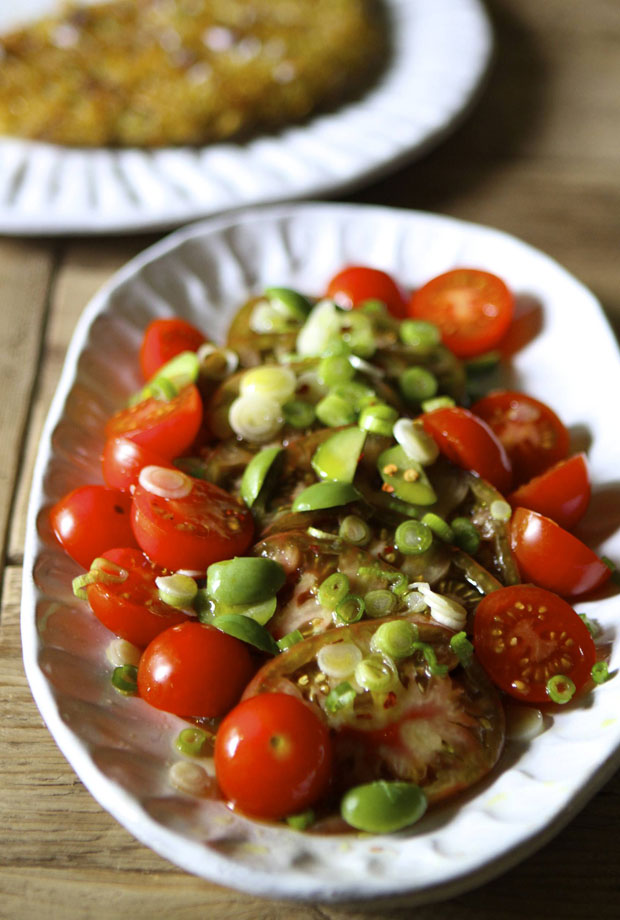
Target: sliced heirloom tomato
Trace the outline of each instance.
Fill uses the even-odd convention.
[[[251,543],[254,531],[253,519],[250,511],[236,499],[214,484],[188,476],[180,471],[157,467],[145,467],[133,494],[131,519],[135,537],[139,545],[152,560],[173,571],[182,570],[204,572],[210,564],[243,553]]]
[[[487,423],[504,447],[512,464],[515,485],[521,485],[566,457],[569,449],[569,433],[555,412],[547,405],[522,393],[507,390],[491,393],[471,406],[471,411]]]
[[[354,308],[369,300],[378,300],[383,302],[391,314],[399,319],[404,319],[407,315],[407,306],[405,298],[400,288],[390,276],[381,270],[365,266],[348,266],[334,276],[327,285],[326,296],[344,308]]]
[[[525,508],[516,508],[511,519],[511,544],[523,580],[532,582],[564,597],[578,596],[595,590],[603,585],[610,576],[611,570],[589,547],[549,518]]]
[[[188,614],[161,601],[155,579],[169,573],[146,557],[140,550],[131,548],[116,548],[106,551],[100,558],[108,560],[114,565],[109,569],[113,575],[117,573],[119,567],[127,573],[127,579],[95,582],[86,587],[89,603],[96,617],[112,632],[141,648],[145,647],[154,637],[167,628],[190,619]]]
[[[564,599],[551,592],[532,585],[517,585],[495,591],[481,600],[477,608],[474,623],[474,645],[477,657],[491,678],[500,688],[517,699],[538,703],[551,702],[546,686],[549,679],[558,675],[569,678],[578,692],[589,679],[592,667],[596,659],[596,650],[588,629],[577,614]]]
[[[488,425],[469,410],[457,407],[447,407],[434,410],[420,417],[426,431],[433,437],[442,453],[457,466],[475,472],[504,494],[509,490],[512,480],[511,464],[504,448]]]
[[[144,466],[156,465],[174,469],[173,465],[159,455],[145,448],[128,438],[122,437],[107,438],[102,455],[102,469],[104,478],[108,486],[126,491],[136,484],[141,470]]]
[[[105,428],[105,438],[124,437],[134,441],[144,448],[169,460],[179,456],[185,452],[194,441],[200,429],[203,415],[203,407],[198,389],[192,384],[183,388],[178,395],[168,400],[161,400],[151,397],[116,413],[108,422]]]
[[[87,570],[95,558],[114,546],[137,546],[131,525],[131,497],[119,490],[99,485],[84,485],[70,492],[50,509],[50,522],[55,535],[67,553]]]
[[[568,459],[561,461],[549,469],[525,483],[507,497],[512,507],[524,507],[550,518],[563,528],[570,530],[580,521],[587,509],[591,494],[591,488],[584,454],[578,454]]]
[[[148,325],[145,331],[140,351],[140,365],[145,379],[149,380],[165,364],[177,355],[185,351],[196,351],[207,340],[204,334],[190,323],[180,318],[155,319]]]
[[[498,345],[510,326],[514,309],[514,297],[500,278],[485,271],[469,268],[458,268],[437,276],[415,291],[411,298],[408,309],[409,315],[414,318],[432,322],[440,328],[443,343],[460,358],[467,358],[482,354]]]
[[[292,694],[314,705],[327,721],[331,732],[333,759],[333,794],[337,797],[353,786],[380,779],[410,781],[422,787],[429,802],[438,801],[472,785],[486,775],[499,758],[504,738],[504,715],[499,697],[475,659],[461,667],[449,644],[453,632],[420,618],[412,617],[362,621],[303,640],[261,667],[248,686],[243,699],[267,692]],[[388,623],[406,623],[417,626],[420,646],[393,664],[380,664],[371,642],[378,629]],[[370,670],[375,668],[387,678],[383,691],[355,689],[356,662],[371,659]],[[319,668],[319,662],[328,671],[324,655],[337,646],[351,660],[351,674],[331,678]],[[424,651],[440,669],[433,675]]]

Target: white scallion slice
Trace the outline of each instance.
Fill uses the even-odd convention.
[[[198,764],[185,761],[178,761],[170,767],[168,775],[170,784],[179,791],[186,794],[194,796],[201,796],[206,794],[209,789],[211,784],[209,776],[202,766]]]
[[[198,590],[197,582],[190,576],[176,572],[175,574],[167,576],[159,576],[155,579],[155,583],[158,589],[160,598],[163,602],[177,609],[183,609],[190,608]]]
[[[196,354],[201,363],[207,358],[216,353],[225,361],[226,367],[226,375],[231,375],[237,370],[239,362],[239,358],[236,352],[228,348],[220,348],[209,342],[205,342],[199,347]]]
[[[317,655],[317,664],[322,673],[334,679],[343,679],[351,675],[363,657],[361,650],[353,642],[340,642],[322,646]]]
[[[150,493],[166,499],[180,499],[190,494],[193,487],[192,479],[181,471],[152,465],[143,468],[140,472],[138,481],[141,487]]]
[[[255,393],[238,397],[232,404],[229,411],[229,423],[234,432],[240,437],[248,441],[258,443],[266,443],[276,436],[285,422],[280,403],[271,397]]]
[[[393,436],[403,449],[409,458],[425,466],[434,463],[438,456],[439,450],[435,441],[425,430],[422,425],[407,418],[399,418],[393,425]]]
[[[126,640],[117,637],[109,643],[106,649],[106,656],[109,662],[115,667],[121,667],[125,665],[131,665],[136,667],[139,663],[141,652],[139,648]]]
[[[330,342],[341,334],[341,320],[336,305],[330,300],[322,300],[313,308],[298,335],[296,346],[297,353],[303,357],[322,356]]]
[[[427,583],[419,582],[409,586],[418,591],[428,606],[432,617],[438,623],[456,631],[460,631],[465,627],[467,615],[465,608],[457,601],[434,592]]]
[[[272,398],[281,405],[288,401],[294,394],[296,386],[296,375],[290,367],[270,366],[262,366],[247,371],[243,376],[240,386],[240,396],[260,395]]]

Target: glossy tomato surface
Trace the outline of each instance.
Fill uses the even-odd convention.
[[[512,482],[512,473],[510,461],[501,443],[486,423],[467,409],[456,407],[445,407],[424,414],[421,419],[425,429],[435,440],[441,452],[452,462],[459,467],[473,471],[489,482],[504,495],[509,490]]]
[[[332,299],[341,306],[347,308],[354,308],[366,301],[375,299],[384,302],[390,313],[401,320],[407,316],[407,307],[406,300],[399,286],[388,274],[378,269],[365,266],[348,266],[333,277],[327,287],[326,296]]]
[[[507,497],[513,507],[523,507],[541,514],[552,519],[563,528],[570,530],[580,521],[587,509],[591,495],[591,489],[585,455],[578,454],[568,459],[561,461],[548,470],[528,481]]]
[[[191,620],[160,632],[148,645],[141,657],[138,669],[138,690],[141,697],[154,707],[180,716],[214,718],[222,716],[236,704],[254,670],[253,662],[245,644],[210,625]]]
[[[512,548],[523,580],[529,581],[565,597],[579,596],[595,590],[606,582],[611,573],[607,565],[585,544],[549,518],[528,509],[516,508],[511,519],[510,531]]]
[[[474,624],[474,643],[476,654],[492,680],[503,690],[515,698],[539,703],[551,702],[546,688],[548,679],[558,674],[570,678],[578,691],[589,680],[592,667],[596,659],[596,651],[589,631],[578,615],[567,602],[552,592],[530,585],[517,585],[496,590],[483,598],[477,606]]]
[[[190,620],[189,615],[163,602],[160,598],[155,578],[169,573],[164,569],[150,561],[140,550],[131,548],[116,548],[105,552],[102,557],[115,564],[109,569],[113,575],[117,575],[119,566],[128,576],[121,581],[99,581],[86,587],[89,603],[96,617],[110,630],[138,647],[143,648],[158,634],[169,627]]]
[[[192,384],[181,390],[178,395],[169,400],[150,398],[120,411],[109,420],[105,429],[105,438],[124,437],[134,441],[144,448],[169,460],[181,455],[191,446],[201,427],[203,412],[203,407],[198,389]]]
[[[62,498],[50,511],[50,522],[55,535],[67,553],[87,570],[94,559],[112,547],[121,546],[137,546],[131,524],[131,499],[126,493],[99,485],[86,485],[77,488]]]
[[[443,343],[460,358],[467,358],[482,354],[498,345],[510,326],[514,309],[514,297],[501,279],[488,272],[471,268],[458,268],[437,276],[415,291],[409,303],[409,314],[414,318],[432,322],[440,328]]]
[[[206,340],[204,334],[190,323],[180,318],[163,318],[154,320],[146,328],[140,351],[140,364],[143,375],[146,380],[154,376],[161,367],[177,355],[185,351],[196,351]]]
[[[153,465],[173,468],[172,464],[158,454],[125,437],[107,438],[102,455],[102,468],[104,479],[109,486],[125,491],[137,483],[141,469],[146,466]]]
[[[544,403],[519,392],[505,390],[494,392],[473,404],[472,412],[484,420],[492,429],[504,447],[512,463],[515,486],[524,483],[566,457],[569,449],[569,432],[553,410]]]
[[[217,781],[225,797],[241,810],[249,815],[269,819],[277,819],[306,810],[324,794],[329,783],[331,770],[331,746],[328,728],[316,710],[296,696],[284,693],[265,693],[242,701],[224,719],[217,732],[215,748],[215,764]]]

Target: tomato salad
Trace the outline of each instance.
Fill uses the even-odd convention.
[[[226,345],[219,348],[183,319],[156,320],[146,329],[139,357],[145,384],[106,424],[102,466],[105,484],[79,487],[51,508],[51,527],[67,553],[88,571],[74,580],[74,591],[115,636],[112,681],[117,690],[188,721],[176,740],[177,760],[170,781],[187,791],[220,798],[245,815],[316,832],[391,832],[410,826],[432,805],[477,783],[501,757],[510,707],[540,725],[540,707],[561,705],[610,676],[593,643],[593,626],[573,609],[574,599],[601,589],[612,567],[571,533],[589,505],[590,486],[585,455],[570,455],[569,432],[554,410],[529,395],[490,387],[501,344],[511,325],[514,297],[502,280],[476,268],[458,268],[431,280],[411,294],[381,270],[349,265],[331,279],[322,298],[275,286],[250,299],[233,318]]]

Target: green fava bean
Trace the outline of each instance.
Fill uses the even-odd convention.
[[[262,557],[236,557],[229,560],[214,563],[207,569],[207,593],[216,603],[248,606],[262,603],[275,595],[285,582],[285,572],[281,565],[276,561]]]
[[[273,286],[265,289],[265,295],[268,299],[272,307],[279,313],[285,316],[303,322],[309,313],[312,305],[308,299],[298,292],[290,288]]]
[[[275,461],[282,452],[282,448],[276,447],[270,447],[262,450],[254,456],[245,469],[241,483],[241,496],[247,507],[251,508],[257,499],[265,483],[267,476],[272,468]]]
[[[415,823],[424,815],[427,805],[426,796],[420,787],[412,783],[397,781],[385,781],[381,780],[352,788],[345,795],[341,804],[341,815],[346,822],[356,829],[370,833],[391,833],[405,828]]]
[[[246,616],[234,614],[225,614],[214,618],[212,625],[221,631],[257,648],[262,651],[275,655],[279,654],[280,650],[270,633],[256,621]]]
[[[392,488],[395,496],[410,504],[427,506],[433,504],[437,501],[437,496],[422,466],[408,457],[403,448],[399,445],[382,452],[377,461],[378,470],[384,483]]]
[[[313,455],[311,463],[314,470],[321,479],[349,483],[353,481],[366,436],[366,432],[356,427],[351,427],[336,432],[319,446]]]
[[[326,480],[314,484],[302,491],[296,498],[291,509],[296,512],[317,510],[345,505],[361,498],[360,493],[349,483]]]

